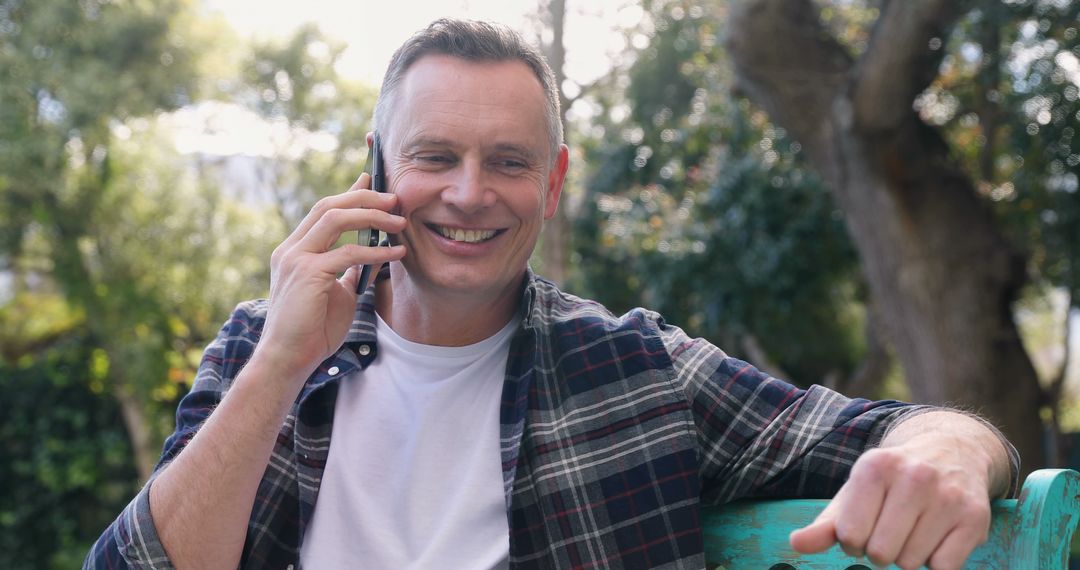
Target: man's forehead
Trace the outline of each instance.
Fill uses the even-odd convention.
[[[520,81],[535,87],[538,95],[543,95],[542,85],[529,66],[522,61],[514,59],[494,60],[473,60],[446,54],[427,54],[416,60],[402,75],[402,84],[407,90],[410,85],[415,87],[419,84],[427,84],[429,79],[438,78],[438,85],[447,87],[481,78],[500,79],[487,87],[494,89],[510,80]]]
[[[412,65],[403,76],[394,106],[397,116],[391,119],[398,144],[411,144],[419,137],[455,139],[465,135],[460,128],[476,133],[487,132],[486,146],[497,141],[531,147],[547,137],[537,137],[537,129],[546,132],[546,101],[539,81],[526,64],[517,60],[475,61],[440,54],[424,56]]]

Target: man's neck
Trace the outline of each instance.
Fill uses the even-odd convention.
[[[403,268],[391,266],[391,278],[377,284],[375,288],[375,303],[378,314],[398,335],[410,341],[435,346],[463,346],[476,343],[494,335],[512,319],[519,309],[521,294],[520,288],[514,288],[487,296],[471,293],[455,294],[443,292],[435,293],[410,280]]]

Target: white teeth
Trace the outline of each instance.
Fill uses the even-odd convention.
[[[455,241],[470,243],[478,243],[490,239],[496,234],[496,230],[467,230],[455,228],[449,228],[438,226],[437,229],[442,236]]]

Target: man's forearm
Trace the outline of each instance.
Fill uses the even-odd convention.
[[[250,515],[259,483],[264,473],[278,433],[302,382],[295,379],[275,377],[274,366],[253,358],[237,377],[229,391],[192,440],[170,465],[165,468],[150,487],[150,504],[155,527],[169,558],[177,568],[235,568],[239,563]]]
[[[943,410],[915,415],[892,428],[881,442],[879,447],[893,447],[903,445],[922,445],[936,447],[944,454],[948,454],[974,464],[985,465],[989,493],[991,498],[1001,498],[1007,496],[1011,489],[1012,465],[1009,454],[997,434],[979,420],[959,412]]]

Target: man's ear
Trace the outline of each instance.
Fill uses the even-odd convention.
[[[544,214],[544,220],[552,218],[556,212],[563,188],[566,173],[568,169],[568,148],[565,144],[561,144],[555,162],[549,173],[548,190],[545,197]]]

